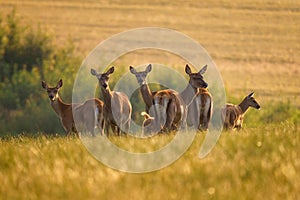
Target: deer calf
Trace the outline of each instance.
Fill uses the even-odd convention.
[[[144,120],[142,124],[142,135],[144,136],[148,136],[153,134],[157,132],[161,129],[160,127],[159,129],[158,129],[157,125],[156,121],[155,123],[155,118],[150,116],[148,113],[144,112],[142,112],[141,115],[144,116]],[[158,131],[157,130],[157,129],[159,130]]]
[[[248,108],[251,107],[258,109],[260,109],[260,106],[254,98],[253,96],[254,92],[251,93],[243,99],[243,100],[239,105],[229,104],[229,103],[223,108],[221,112],[221,116],[223,123],[224,126],[223,127],[225,130],[237,128],[238,130],[242,128],[242,124],[243,122],[244,116]]]
[[[53,109],[56,113],[60,119],[64,129],[67,134],[71,134],[72,132],[77,133],[73,116],[73,108],[74,110],[74,114],[80,125],[84,125],[87,130],[94,135],[94,131],[95,125],[99,127],[101,134],[103,129],[103,102],[98,99],[91,99],[86,101],[82,104],[68,104],[64,102],[60,97],[58,93],[63,84],[63,80],[58,80],[56,87],[49,87],[45,81],[42,81],[42,86],[47,92],[48,96],[50,100],[50,104]]]

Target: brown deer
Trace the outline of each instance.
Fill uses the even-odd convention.
[[[208,90],[205,88],[199,88],[197,93],[195,97],[189,106],[188,109],[187,123],[189,126],[193,126],[198,129],[198,130],[203,131],[207,130],[208,128],[209,123],[212,116],[213,102],[212,97]]]
[[[140,91],[142,95],[142,97],[146,106],[146,113],[149,113],[149,109],[153,106],[153,95],[157,92],[151,92],[151,91],[146,81],[147,74],[152,70],[152,66],[153,65],[149,64],[144,71],[137,72],[134,68],[135,67],[130,66],[130,72],[136,76],[138,83],[140,86]]]
[[[103,102],[98,99],[91,99],[86,101],[82,104],[75,103],[73,104],[64,103],[60,97],[58,93],[63,84],[63,80],[58,80],[56,87],[51,87],[44,81],[42,81],[42,86],[47,92],[48,96],[50,100],[50,104],[53,109],[56,113],[60,119],[62,124],[65,131],[69,136],[72,132],[77,133],[73,116],[73,112],[78,119],[78,122],[86,128],[90,133],[94,135],[94,131],[95,125],[99,127],[101,134],[103,129],[103,115],[102,117],[103,109]],[[74,113],[73,111],[74,108]]]
[[[195,96],[198,88],[207,88],[207,83],[203,79],[202,75],[206,70],[208,66],[204,66],[198,73],[192,73],[190,67],[186,65],[185,71],[189,76],[189,83],[184,90],[180,93],[170,89],[162,90],[155,92],[151,92],[146,82],[146,78],[147,74],[151,71],[151,67],[148,66],[145,71],[141,72],[137,72],[133,67],[130,67],[130,71],[135,74],[141,86],[141,92],[146,105],[146,113],[148,108],[154,105],[155,111],[154,120],[158,128],[162,128],[164,132],[165,131],[176,130],[180,127],[185,126],[186,120],[187,111],[187,107],[191,102]]]
[[[148,113],[144,112],[141,113],[141,114],[144,118],[144,120],[142,126],[142,135],[144,136],[148,136],[157,132],[156,130],[157,128],[156,126],[154,117],[151,117]]]
[[[186,124],[189,107],[192,102],[196,96],[200,94],[199,91],[205,91],[208,86],[208,85],[203,79],[203,75],[206,71],[207,69],[207,65],[203,66],[198,72],[194,73],[192,73],[190,68],[188,64],[187,64],[185,68],[185,72],[189,75],[189,82],[185,89],[179,94],[180,98],[181,100],[182,98],[182,102],[181,104],[184,109],[185,117],[184,125]]]
[[[128,98],[124,93],[119,92],[111,91],[109,86],[108,83],[110,75],[114,72],[114,67],[111,67],[107,72],[103,73],[97,73],[95,69],[91,69],[91,75],[96,76],[99,82],[100,88],[103,95],[104,107],[104,114],[103,112],[105,123],[105,129],[108,136],[109,134],[109,128],[111,128],[113,132],[117,133],[119,136],[121,132],[126,133],[128,133],[130,126],[132,107]]]
[[[239,131],[242,127],[242,123],[243,123],[244,116],[248,108],[251,107],[258,109],[260,109],[260,106],[254,98],[253,96],[254,92],[251,93],[243,99],[243,101],[238,105],[227,103],[226,106],[222,109],[221,114],[222,119],[224,127],[223,125],[223,127],[225,130],[237,128]]]

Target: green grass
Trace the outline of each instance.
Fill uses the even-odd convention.
[[[300,165],[299,156],[299,127],[292,123],[285,122],[278,125],[268,125],[264,127],[244,129],[240,132],[227,132],[222,134],[218,142],[210,154],[202,160],[197,157],[202,142],[206,134],[198,134],[188,151],[179,159],[171,165],[158,171],[142,174],[129,174],[110,169],[93,158],[86,150],[77,137],[46,137],[42,135],[32,136],[9,137],[1,139],[0,160],[0,177],[1,181],[0,194],[0,199],[130,199],[271,199],[296,199],[300,194],[299,173]],[[134,139],[129,137],[117,137],[112,139],[114,142],[129,146],[134,144],[136,151],[144,151],[147,146],[144,142],[138,142]],[[168,137],[152,139],[156,143],[159,147]]]

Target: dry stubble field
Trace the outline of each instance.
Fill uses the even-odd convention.
[[[299,125],[288,121],[272,122],[265,125],[250,124],[253,120],[248,120],[244,131],[223,134],[211,154],[201,160],[196,157],[204,135],[198,135],[191,147],[179,160],[169,167],[156,172],[144,174],[132,174],[122,173],[105,167],[90,156],[77,138],[50,138],[41,136],[36,138],[25,137],[1,139],[0,161],[1,199],[60,199],[64,198],[91,199],[159,199],[296,199],[300,197],[299,172],[300,166]],[[285,103],[289,101],[293,108],[299,110],[300,38],[300,3],[294,0],[276,1],[271,0],[263,1],[248,1],[237,0],[233,1],[213,0],[196,2],[192,1],[117,1],[14,1],[7,0],[0,3],[0,12],[7,13],[14,7],[25,24],[39,25],[56,35],[56,43],[63,44],[70,36],[76,45],[78,56],[83,59],[98,43],[115,34],[129,29],[149,26],[170,28],[179,31],[196,40],[208,51],[220,70],[226,89],[228,99],[236,102],[250,91],[256,91],[256,97],[263,109],[277,103]],[[168,60],[168,55],[152,52],[153,54],[134,53],[121,61],[123,66],[136,65],[152,62],[176,65],[174,60]],[[116,138],[115,143],[131,144],[136,142],[133,138]],[[249,111],[251,119],[255,118],[256,111]],[[158,144],[169,138],[156,138]],[[137,143],[143,147],[148,144]]]

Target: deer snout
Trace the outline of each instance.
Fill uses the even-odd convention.
[[[55,100],[55,96],[52,94],[50,94],[49,97],[50,100],[53,101]]]
[[[144,85],[145,84],[145,80],[139,79],[138,81],[139,85]]]
[[[103,88],[107,88],[108,85],[105,83],[103,83],[102,86]]]
[[[260,105],[258,105],[257,104],[256,109],[260,109]]]
[[[208,85],[205,81],[202,85],[203,88],[207,88],[208,86]]]

